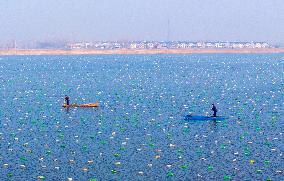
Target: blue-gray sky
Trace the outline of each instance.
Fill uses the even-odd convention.
[[[169,19],[170,25],[170,40],[195,40],[212,41],[216,40],[225,41],[266,41],[274,43],[284,43],[284,0],[45,0],[1,0],[0,5],[0,43],[8,42],[12,40],[16,40],[20,42],[33,41],[59,40],[76,41],[119,40],[167,40],[167,25]]]

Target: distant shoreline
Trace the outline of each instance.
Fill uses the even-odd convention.
[[[228,49],[210,49],[206,48],[202,49],[202,48],[197,49],[191,48],[193,49],[118,49],[108,50],[86,49],[75,49],[71,50],[49,49],[20,49],[0,50],[0,56],[23,55],[99,55],[122,54],[216,54],[220,53],[237,54],[251,54],[249,53],[255,54],[278,53],[284,53],[284,48],[256,48]]]

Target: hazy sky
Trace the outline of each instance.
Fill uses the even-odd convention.
[[[0,43],[8,42],[12,40],[16,40],[20,42],[31,41],[59,40],[78,41],[113,40],[167,40],[168,20],[170,25],[170,40],[198,40],[245,41],[249,40],[262,41],[266,41],[274,43],[284,43],[284,0],[0,0]]]

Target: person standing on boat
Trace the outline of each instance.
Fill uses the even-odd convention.
[[[216,117],[217,109],[215,105],[213,103],[212,105],[212,109],[211,109],[214,113],[213,112],[213,117]]]
[[[65,101],[66,105],[70,105],[70,100],[69,96],[65,95]]]

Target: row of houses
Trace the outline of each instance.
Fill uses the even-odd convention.
[[[23,46],[16,44],[16,42],[11,43],[5,46],[0,46],[0,49],[14,49],[18,48],[27,49],[81,49],[179,49],[202,48],[230,48],[234,49],[249,48],[274,48],[276,47],[264,42],[202,42],[180,41],[139,41],[119,42],[115,41],[89,42],[78,42],[72,43],[62,42],[58,42],[36,42]]]
[[[92,43],[88,42],[68,43],[65,48],[72,49],[176,49],[197,48],[272,48],[274,47],[265,42],[197,42],[175,41],[171,41],[167,42],[161,41],[160,42],[154,41],[138,41],[136,42],[98,42]]]

